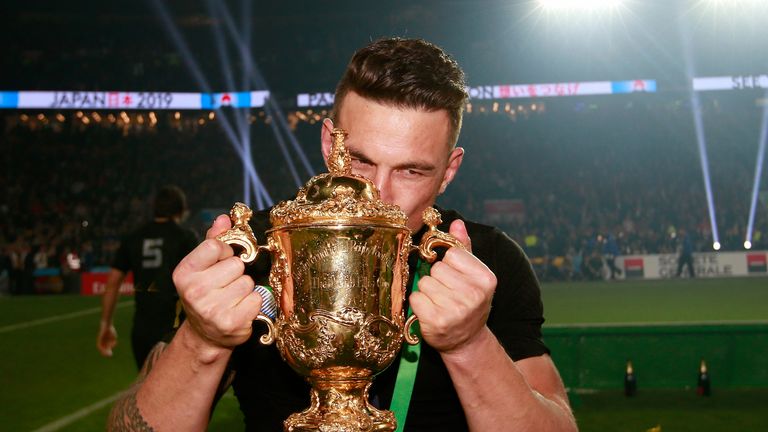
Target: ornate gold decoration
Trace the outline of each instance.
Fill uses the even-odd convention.
[[[230,213],[235,227],[218,238],[245,251],[240,258],[254,260],[260,251],[270,251],[272,266],[269,279],[279,306],[275,323],[262,315],[257,318],[267,323],[269,332],[260,339],[264,344],[274,340],[284,360],[298,373],[307,378],[311,385],[311,405],[304,412],[292,414],[284,423],[285,431],[364,432],[396,430],[396,422],[392,412],[378,410],[367,402],[367,394],[374,375],[388,367],[398,354],[404,338],[410,342],[418,339],[408,333],[403,308],[408,278],[408,256],[413,248],[406,216],[398,206],[381,202],[377,188],[366,178],[352,174],[350,157],[344,146],[346,132],[335,128],[328,163],[330,173],[314,176],[298,193],[295,199],[279,203],[270,213],[272,228],[267,231],[267,246],[258,245],[248,225],[251,211],[238,202]],[[427,221],[429,228],[419,249],[429,262],[434,260],[434,247],[457,245],[455,240],[434,228],[439,222],[439,214],[433,210]]]
[[[250,263],[256,259],[258,252],[258,243],[248,222],[252,216],[252,211],[245,203],[237,202],[232,208],[230,212],[230,216],[233,226],[227,231],[216,238],[231,245],[234,245],[242,249],[240,257],[244,263]]]
[[[428,207],[423,212],[422,217],[424,224],[429,227],[423,238],[419,246],[419,251],[421,256],[431,264],[437,259],[437,254],[433,248],[441,246],[449,248],[454,247],[465,249],[464,245],[451,235],[437,229],[437,226],[441,224],[442,220],[438,211],[432,207]]]
[[[338,128],[334,128],[331,134],[333,138],[333,144],[328,159],[328,167],[331,175],[338,176],[347,176],[351,175],[351,158],[345,146],[344,141],[348,134],[342,129]]]

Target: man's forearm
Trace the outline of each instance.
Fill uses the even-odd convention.
[[[180,328],[173,340],[151,366],[151,370],[146,371],[146,376],[134,391],[130,391],[116,404],[110,417],[110,430],[118,432],[129,431],[204,431],[207,426],[212,405],[231,354],[231,350],[212,347],[196,335],[185,322]]]
[[[461,352],[444,353],[443,358],[459,396],[471,431],[577,431],[558,373],[547,356],[513,362],[488,328],[484,327],[476,341],[469,347]]]
[[[119,295],[119,288],[125,276],[125,274],[115,269],[112,269],[109,274],[107,282],[105,286],[105,291],[102,297],[102,304],[101,323],[108,325],[112,325],[113,315]]]

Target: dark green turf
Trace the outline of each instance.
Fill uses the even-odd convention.
[[[727,279],[672,280],[603,282],[568,282],[543,284],[542,291],[545,309],[546,325],[588,323],[626,323],[738,321],[768,320],[768,278],[735,278]]]
[[[120,338],[120,344],[113,358],[105,359],[98,354],[95,344],[99,315],[95,313],[26,328],[0,333],[0,348],[4,354],[0,358],[0,407],[0,426],[14,425],[9,430],[32,430],[110,396],[127,387],[135,375],[136,371],[129,344],[129,325],[132,312],[132,307],[117,308],[115,318]],[[13,314],[20,317],[36,319],[51,315],[47,313],[46,306],[55,305],[52,309],[60,314],[94,308],[94,298],[64,297],[49,297],[36,297],[3,299],[0,303],[0,315]],[[56,300],[58,299],[72,307],[68,311],[62,311]]]
[[[100,306],[100,297],[83,297],[75,295],[40,295],[38,296],[0,297],[0,327],[42,319],[47,317],[71,313],[81,311],[85,309],[95,308]]]
[[[101,358],[94,347],[99,316],[96,312],[35,326],[0,333],[0,431],[31,431],[112,395],[126,388],[136,374],[128,343],[132,306],[119,308],[115,317],[121,343],[112,359]],[[678,321],[768,320],[768,279],[723,280],[545,284],[543,288],[547,324]],[[645,431],[660,424],[663,431],[768,431],[768,390],[717,391],[711,399],[700,399],[682,391],[641,390],[636,399],[626,399],[615,391],[579,396],[575,409],[582,431]],[[31,296],[27,297],[0,297],[0,327],[97,308],[100,300],[95,297],[63,296]],[[230,395],[224,397],[215,411],[209,431],[242,431],[242,418],[235,398]],[[61,429],[65,431],[102,431],[109,408],[105,407]]]
[[[582,432],[596,431],[609,432],[642,432],[657,426],[661,427],[661,432],[717,432],[768,431],[768,389],[756,390],[715,390],[710,398],[696,395],[695,391],[663,390],[644,391],[640,389],[634,398],[626,398],[620,391],[607,391],[579,396],[573,405],[578,424]]]

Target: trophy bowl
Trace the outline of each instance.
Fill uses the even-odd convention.
[[[279,203],[270,212],[271,229],[267,231],[267,245],[258,245],[248,223],[251,212],[244,204],[236,203],[230,214],[234,226],[218,238],[238,249],[244,262],[252,262],[260,252],[270,252],[272,263],[269,279],[279,306],[275,321],[261,314],[256,318],[268,324],[269,332],[260,339],[265,345],[275,341],[283,359],[311,384],[310,406],[302,412],[292,414],[284,423],[284,431],[362,432],[395,430],[396,422],[392,412],[378,409],[368,403],[368,391],[374,376],[390,365],[398,354],[404,339],[409,343],[419,343],[409,330],[415,316],[406,322],[403,308],[408,278],[408,256],[413,249],[406,216],[398,206],[382,202],[374,185],[365,178],[351,173],[349,155],[344,146],[345,131],[336,128],[333,133],[334,141],[328,163],[330,172],[313,177],[298,193],[295,199]],[[418,250],[429,263],[435,260],[434,246],[461,246],[456,240],[434,228],[440,221],[437,211],[429,207],[425,213],[425,221],[429,227]]]

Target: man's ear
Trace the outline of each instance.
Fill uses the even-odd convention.
[[[461,165],[465,151],[462,147],[455,147],[451,152],[449,156],[448,166],[447,166],[438,194],[442,194],[446,189],[448,185],[453,179],[458,171],[458,170]]]
[[[334,128],[334,125],[332,120],[326,117],[323,121],[321,129],[321,149],[324,160],[327,166],[328,157],[330,153],[331,147],[333,142],[333,138],[331,134]]]

